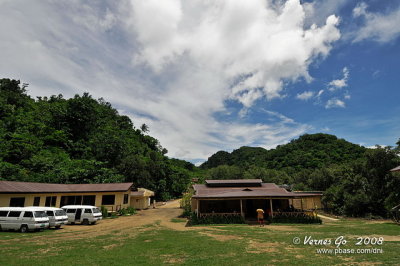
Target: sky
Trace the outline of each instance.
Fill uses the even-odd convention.
[[[242,146],[258,146],[270,149],[307,133],[325,132],[367,147],[378,145],[394,146],[400,137],[400,26],[400,2],[389,0],[320,0],[310,1],[288,0],[190,0],[134,0],[108,1],[0,0],[0,76],[17,79],[29,84],[28,93],[33,97],[63,94],[67,98],[87,91],[95,98],[103,98],[114,106],[121,114],[129,116],[138,129],[143,123],[149,126],[151,136],[157,138],[168,151],[168,156],[200,163],[219,150],[231,151]]]

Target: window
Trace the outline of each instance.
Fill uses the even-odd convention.
[[[33,213],[31,211],[27,211],[25,212],[23,217],[33,217]]]
[[[53,211],[46,211],[46,214],[49,216],[54,216],[53,213]]]
[[[90,205],[94,206],[95,205],[95,201],[96,197],[95,195],[85,195],[84,197],[83,195],[82,205]]]
[[[38,218],[48,217],[46,213],[43,211],[35,211],[34,214],[35,217]]]
[[[8,211],[0,211],[0,217],[6,217],[8,213]]]
[[[66,214],[67,213],[63,210],[56,210],[55,212],[55,216],[65,216]]]
[[[33,207],[34,206],[40,206],[40,197],[34,197]]]
[[[84,213],[92,213],[91,209],[86,209],[85,208]]]
[[[81,205],[82,203],[82,196],[63,196],[61,197],[60,206],[71,205]]]
[[[129,200],[128,195],[129,194],[124,194],[124,197],[123,204],[127,204],[128,202],[128,198]]]
[[[76,209],[67,209],[67,213],[75,213],[76,211]]]
[[[10,211],[8,217],[19,217],[21,213],[21,211]]]
[[[11,197],[9,206],[12,207],[24,207],[25,203],[25,197],[14,197],[16,198],[12,198]]]
[[[115,203],[115,195],[103,195],[102,198],[102,205],[114,205]]]
[[[56,205],[57,196],[50,196],[46,197],[46,199],[45,206],[48,207],[55,207]]]

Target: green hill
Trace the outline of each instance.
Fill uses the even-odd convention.
[[[366,148],[349,142],[343,139],[339,139],[335,136],[327,134],[317,133],[319,134],[306,134],[294,140],[287,144],[277,146],[275,149],[267,150],[260,147],[242,147],[230,153],[224,151],[220,151],[209,157],[207,161],[201,165],[201,168],[208,169],[223,165],[238,166],[243,167],[256,166],[278,170],[289,168],[294,168],[295,170],[306,169],[312,169],[335,164],[339,164],[350,161],[356,160],[363,157],[366,150]]]

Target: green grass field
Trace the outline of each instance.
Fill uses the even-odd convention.
[[[400,265],[400,226],[389,222],[385,223],[372,223],[360,220],[347,220],[327,223],[320,225],[276,225],[263,227],[243,225],[215,226],[201,226],[177,231],[163,226],[158,222],[145,226],[122,231],[114,230],[106,234],[90,237],[82,236],[75,238],[73,233],[52,230],[36,233],[30,233],[0,232],[0,265],[151,265],[172,264],[205,265],[286,265],[294,264],[301,265],[361,264],[366,265],[371,264],[394,265]],[[361,248],[365,249],[378,248],[383,250],[383,254],[317,254],[317,248],[326,248],[335,249],[334,245],[322,246],[313,246],[301,244],[293,245],[293,238],[298,237],[303,241],[305,236],[310,236],[314,239],[335,239],[340,236],[344,236],[348,243],[340,248],[353,249]],[[378,237],[384,237],[382,245],[367,245],[355,246],[356,238],[361,236]],[[180,219],[172,221],[178,225],[182,224]]]

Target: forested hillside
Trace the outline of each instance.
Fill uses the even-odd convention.
[[[165,155],[167,150],[162,147],[157,139],[146,134],[148,129],[145,125],[138,129],[127,116],[120,115],[110,104],[102,99],[96,100],[86,93],[70,99],[64,99],[62,95],[33,99],[26,94],[26,88],[16,80],[0,79],[0,180],[9,180],[62,183],[134,182],[135,186],[147,188],[156,191],[157,196],[163,199],[179,196],[185,191],[196,169],[191,163],[174,159],[168,159]]]
[[[292,168],[293,170],[312,169],[333,164],[351,161],[359,159],[363,157],[366,150],[364,147],[354,144],[342,139],[338,139],[336,136],[320,133],[318,134],[306,134],[297,139],[293,140],[287,144],[278,146],[274,149],[268,150],[258,147],[245,147],[235,150],[231,153],[220,151],[210,157],[206,162],[201,165],[201,168],[206,169],[212,168],[221,165],[232,165],[245,167],[253,165],[278,170]]]
[[[266,182],[289,185],[295,190],[312,190],[325,191],[323,199],[329,209],[334,213],[355,216],[375,215],[382,216],[388,216],[391,208],[400,204],[400,174],[388,172],[389,170],[400,164],[398,153],[400,149],[400,141],[395,149],[379,147],[371,150],[327,134],[306,134],[284,145],[280,145],[275,149],[268,150],[258,147],[242,147],[230,153],[224,151],[220,151],[210,157],[201,167],[205,171],[204,178],[217,179],[259,178]]]

